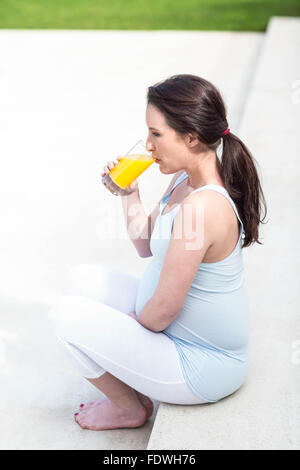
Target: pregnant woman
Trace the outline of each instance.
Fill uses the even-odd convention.
[[[107,397],[88,404],[80,404],[74,420],[83,428],[99,430],[142,426],[153,411],[152,399],[169,403],[189,405],[216,402],[240,389],[248,376],[250,363],[249,330],[249,310],[242,253],[242,249],[255,242],[260,243],[258,236],[262,205],[266,206],[254,159],[245,145],[228,127],[225,105],[219,91],[208,81],[195,75],[176,75],[148,88],[146,120],[149,131],[146,146],[158,163],[161,173],[174,175],[166,191],[149,216],[142,207],[137,181],[131,185],[132,193],[121,198],[129,236],[140,257],[153,257],[141,278],[97,265],[79,265],[72,268],[66,281],[65,294],[57,299],[50,312],[58,341],[79,373]],[[114,162],[108,162],[102,176],[114,167]],[[216,150],[222,142],[222,153],[219,159]]]

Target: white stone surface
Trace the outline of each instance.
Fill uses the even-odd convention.
[[[263,35],[255,33],[205,32],[189,32],[47,31],[19,31],[1,30],[0,35],[0,145],[1,157],[0,190],[2,231],[0,241],[0,295],[26,301],[51,301],[60,290],[64,277],[71,266],[81,262],[104,263],[141,273],[149,260],[138,259],[125,230],[123,239],[102,239],[101,235],[107,224],[113,227],[117,223],[118,234],[122,233],[123,223],[121,201],[106,190],[100,182],[100,171],[107,161],[129,150],[137,140],[147,138],[145,116],[147,87],[171,75],[178,73],[194,73],[213,81],[222,91],[228,107],[228,117],[232,131],[237,130],[245,99],[246,93]],[[166,176],[160,173],[157,165],[153,165],[140,178],[141,193],[148,211],[155,204],[167,186],[171,175]],[[111,218],[103,217],[106,209],[112,210]]]
[[[267,223],[261,227],[262,246],[256,244],[244,250],[244,257],[251,314],[251,330],[252,364],[248,379],[239,391],[215,404],[185,407],[160,404],[147,449],[300,449],[300,332],[299,297],[300,259],[299,250],[300,178],[299,145],[300,104],[300,19],[274,17],[269,24],[264,45],[261,52],[258,65],[247,101],[240,129],[239,136],[250,149],[258,164],[268,208]]]
[[[174,74],[183,73],[197,74],[214,82],[223,93],[228,109],[228,119],[232,130],[237,131],[264,34],[250,33],[162,31],[68,31],[0,30],[0,209],[1,217],[0,248],[0,364],[1,398],[0,447],[6,449],[132,449],[146,448],[154,418],[141,429],[97,432],[82,430],[73,422],[73,414],[79,404],[94,399],[99,392],[72,370],[66,358],[53,342],[47,319],[49,306],[61,292],[68,269],[80,263],[99,263],[140,275],[150,259],[140,259],[125,232],[120,236],[123,225],[121,201],[101,186],[100,171],[107,161],[129,150],[136,141],[147,136],[145,117],[147,87]],[[148,211],[161,196],[171,177],[159,173],[158,167],[153,165],[140,178],[141,195]],[[103,238],[103,233],[116,223],[118,237]],[[110,209],[110,217],[104,215],[106,208]]]

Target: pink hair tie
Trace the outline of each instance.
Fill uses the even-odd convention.
[[[222,137],[229,133],[230,131],[229,127],[228,129],[227,129],[222,133]]]

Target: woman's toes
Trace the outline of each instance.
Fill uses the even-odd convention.
[[[116,406],[107,399],[98,406],[95,406],[88,409],[83,409],[75,418],[76,422],[84,429],[98,430],[113,429],[128,427],[138,427],[144,424],[147,418],[147,414],[146,410],[143,406],[139,406],[130,412],[129,410],[120,412],[120,408]]]
[[[85,422],[83,421],[81,421],[77,420],[77,422],[82,429],[85,429],[87,427]]]
[[[80,411],[84,410],[88,410],[87,409],[92,407],[97,406],[102,403],[105,399],[106,398],[100,398],[100,399],[93,401],[87,404],[80,404]]]
[[[86,426],[85,422],[85,418],[83,414],[81,413],[80,413],[75,416],[75,420],[77,423],[78,424],[83,428],[87,427]]]

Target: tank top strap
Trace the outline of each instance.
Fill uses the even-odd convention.
[[[176,187],[185,179],[188,177],[187,173],[184,171],[177,179],[172,189],[170,191],[170,195]]]
[[[242,226],[243,228],[243,224],[238,212],[236,206],[234,202],[230,196],[228,192],[223,186],[211,184],[209,184],[198,188],[190,193],[191,194],[198,192],[205,189],[213,190],[220,193],[221,194],[223,194],[231,204],[236,215],[238,219]]]
[[[183,172],[177,179],[174,184],[170,191],[162,198],[162,202],[165,203],[167,203],[169,200],[171,195],[174,190],[184,179],[188,177],[187,173],[185,172]]]

